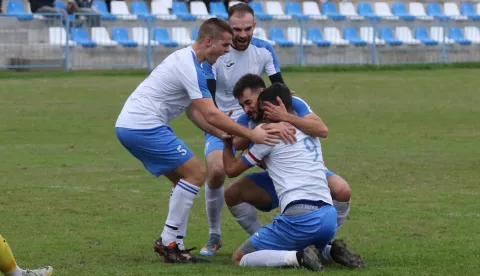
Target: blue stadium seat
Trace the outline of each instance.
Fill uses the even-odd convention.
[[[19,20],[31,20],[34,18],[33,15],[34,14],[26,13],[25,10],[23,3],[19,0],[10,0],[7,5],[7,16],[14,17],[15,17]]]
[[[199,28],[195,28],[197,27],[193,28],[192,29],[192,40],[197,40],[195,39],[199,36],[198,35]]]
[[[116,15],[111,14],[109,13],[105,2],[103,1],[94,1],[92,4],[92,8],[94,8],[98,11],[97,12],[101,14],[101,19],[104,20],[114,20],[117,18]]]
[[[438,42],[430,38],[430,37],[426,29],[422,27],[416,27],[414,31],[414,38],[418,40],[424,44],[428,46],[437,45],[438,43]]]
[[[72,28],[71,33],[71,40],[75,42],[75,43],[84,47],[95,47],[96,45],[96,43],[89,39],[86,30],[83,28]]]
[[[459,44],[464,45],[469,45],[473,42],[465,38],[460,28],[456,27],[451,27],[449,31],[449,38],[452,39]]]
[[[259,2],[253,1],[248,3],[250,7],[254,10],[255,17],[260,20],[264,21],[268,20],[272,20],[273,18],[272,16],[267,14],[264,12],[262,4]]]
[[[62,9],[66,11],[67,9],[67,8],[64,2],[57,0],[54,2],[54,6],[60,9]],[[75,19],[75,14],[70,14],[68,15],[69,19],[69,20],[74,21]]]
[[[177,47],[178,45],[179,44],[175,41],[171,40],[171,39],[167,30],[168,29],[162,28],[158,28],[158,27],[154,29],[154,33],[153,36],[154,36],[153,40],[156,41],[162,45],[166,47]]]
[[[359,2],[357,5],[358,15],[359,13],[359,15],[371,20],[380,20],[381,18],[381,17],[375,14],[372,9],[370,4],[366,2]]]
[[[210,14],[215,16],[221,19],[226,20],[228,19],[228,14],[224,3],[222,2],[211,2],[209,3],[210,9]]]
[[[172,2],[172,14],[176,15],[179,18],[186,21],[192,21],[196,20],[196,16],[190,14],[188,10],[185,2],[181,2],[175,1],[176,2]]]
[[[339,14],[336,7],[334,3],[330,2],[326,2],[322,4],[322,13],[327,16],[333,20],[345,20],[346,18],[346,16],[342,15]]]
[[[379,38],[384,40],[387,43],[393,46],[398,46],[403,44],[402,41],[395,39],[395,37],[391,28],[389,27],[382,27],[384,28],[379,28],[378,32],[379,34]]]
[[[143,1],[132,1],[131,4],[131,10],[132,14],[137,15],[137,17],[141,18],[146,19],[152,16],[148,10],[148,8],[145,2]]]
[[[138,43],[134,41],[130,40],[127,29],[125,28],[112,28],[112,40],[113,40],[117,42],[121,45],[125,47],[137,47],[138,45]]]
[[[294,43],[293,42],[286,39],[284,34],[281,28],[270,28],[269,31],[269,39],[273,41],[278,45],[282,47],[290,47],[294,46]]]
[[[462,3],[461,6],[461,14],[468,17],[469,19],[477,21],[478,20],[480,20],[480,15],[478,15],[475,11],[475,9],[472,3]]]
[[[286,2],[285,6],[286,12],[287,15],[291,15],[294,18],[298,20],[308,20],[309,17],[307,15],[303,14],[300,6],[298,2]]]
[[[449,17],[443,14],[441,8],[439,4],[435,2],[431,2],[433,3],[427,3],[426,5],[426,9],[427,15],[431,16],[437,19],[444,21],[449,19]]]
[[[359,38],[357,32],[354,28],[344,28],[343,31],[343,39],[347,40],[350,43],[356,46],[366,46],[367,44],[367,42]]]
[[[319,29],[315,27],[312,27],[307,29],[306,38],[314,43],[319,46],[323,47],[327,47],[331,45],[332,44],[328,41],[323,39],[323,37]]]
[[[399,17],[404,20],[407,21],[412,21],[416,19],[416,17],[408,13],[404,3],[400,2],[397,2],[392,4],[392,14]]]

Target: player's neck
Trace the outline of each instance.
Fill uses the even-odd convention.
[[[202,61],[205,61],[205,50],[201,45],[196,42],[194,42],[191,47],[195,53],[197,59],[200,64],[204,62]]]

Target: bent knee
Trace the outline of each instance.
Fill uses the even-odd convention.
[[[223,164],[220,159],[213,162],[208,162],[207,165],[207,182],[210,188],[215,188],[213,189],[219,188],[222,186],[225,180],[225,173]]]
[[[351,195],[351,189],[348,183],[344,179],[337,175],[335,175],[328,178],[328,183],[331,191],[332,197],[335,200],[341,202],[346,202],[350,201]]]
[[[225,189],[224,194],[224,199],[226,204],[230,207],[238,204],[241,203],[241,195],[239,190],[236,186],[234,181],[229,187]]]

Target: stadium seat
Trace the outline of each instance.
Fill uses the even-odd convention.
[[[473,42],[465,38],[460,28],[456,27],[451,27],[449,31],[449,38],[453,40],[457,43],[461,45],[469,45]]]
[[[335,27],[325,27],[324,30],[325,39],[331,42],[331,44],[339,46],[344,46],[349,44],[349,42],[343,39],[340,34],[339,30]]]
[[[199,28],[195,27],[196,28],[192,28],[192,40],[196,41],[195,40],[197,39],[198,35]]]
[[[433,3],[427,3],[427,14],[432,17],[439,20],[448,20],[449,18],[449,17],[443,14],[441,8],[439,4],[435,2],[431,2]]]
[[[280,20],[288,20],[292,19],[292,16],[288,15],[285,14],[281,5],[280,2],[274,1],[267,1],[265,2],[266,8],[266,13],[270,15],[275,19]]]
[[[243,2],[241,1],[229,1],[229,8],[234,5],[241,3]]]
[[[357,46],[363,46],[367,45],[367,42],[359,38],[357,32],[354,28],[344,28],[343,31],[343,38],[349,42],[349,43],[354,45]]]
[[[178,47],[179,44],[171,39],[167,29],[163,28],[155,28],[154,31],[154,40],[160,44],[166,47]]]
[[[300,6],[298,2],[286,2],[285,7],[286,14],[289,15],[298,20],[306,20],[310,17],[304,14],[303,14]]]
[[[67,34],[65,28],[61,27],[49,27],[49,44],[53,46],[65,46],[66,44],[67,38]],[[68,45],[73,47],[76,43],[70,39],[69,38]]]
[[[322,10],[323,14],[333,20],[345,20],[346,18],[346,16],[342,15],[339,14],[336,7],[334,3],[330,2],[326,2],[322,4]]]
[[[443,27],[433,26],[429,28],[431,29],[430,30],[431,38],[441,44],[445,43],[446,44],[454,44],[455,42],[455,41],[451,39],[444,34],[444,30]]]
[[[388,3],[384,2],[375,2],[374,5],[374,9],[375,13],[383,19],[390,20],[398,20],[399,18],[398,16],[394,16],[391,11],[390,7],[389,7]]]
[[[383,27],[378,29],[379,37],[379,38],[383,40],[387,43],[393,46],[398,46],[403,44],[401,40],[395,39],[392,29],[389,27]]]
[[[113,46],[118,46],[118,42],[111,40],[107,30],[103,27],[92,27],[91,32],[92,41],[96,43],[97,45],[102,46],[110,47]]]
[[[303,4],[303,14],[307,15],[309,18],[317,20],[326,20],[327,18],[327,16],[321,14],[319,7],[317,3],[313,1],[304,1]]]
[[[133,1],[132,0],[131,5],[132,14],[136,15],[139,18],[148,19],[151,15],[145,2],[143,1]]]
[[[270,40],[274,41],[276,44],[282,47],[290,47],[294,46],[294,43],[293,42],[286,39],[283,32],[281,28],[270,28],[269,31],[269,36]]]
[[[253,37],[255,37],[262,40],[269,42],[271,45],[275,45],[275,42],[273,41],[268,39],[266,32],[263,28],[259,27],[255,27],[253,34]]]
[[[228,19],[228,13],[226,9],[225,4],[222,2],[211,2],[209,3],[210,7],[210,14],[211,14],[221,19],[226,20]]]
[[[137,16],[130,13],[127,5],[126,2],[122,1],[111,1],[110,6],[111,4],[111,13],[115,15],[120,18],[127,20],[136,20],[137,18]]]
[[[452,18],[456,20],[466,20],[468,19],[467,16],[463,15],[460,14],[460,11],[456,3],[452,2],[448,2],[444,3],[444,11],[445,15]]]
[[[154,2],[156,2],[167,8],[167,10],[170,9],[172,9],[173,4],[173,0],[152,0],[152,4]]]
[[[132,41],[129,37],[128,30],[125,28],[112,28],[112,39],[117,42],[121,45],[125,47],[137,47],[138,45],[138,43],[134,41]]]
[[[172,14],[176,15],[177,17],[185,21],[192,21],[196,20],[196,16],[193,15],[189,13],[186,5],[185,2],[184,2],[174,1],[176,2],[172,2]]]
[[[318,46],[323,47],[328,47],[332,44],[328,41],[323,39],[322,35],[319,29],[315,27],[312,27],[307,29],[307,39],[311,41]]]
[[[475,26],[466,26],[464,29],[465,38],[471,41],[475,44],[480,44],[480,30]]]
[[[104,20],[115,20],[116,18],[116,16],[108,12],[108,10],[105,2],[103,1],[93,1],[92,6],[92,8],[101,14],[101,19]]]
[[[262,5],[261,2],[253,1],[248,3],[250,7],[254,10],[255,17],[260,20],[272,20],[273,18],[272,16],[265,13]]]
[[[404,43],[410,45],[417,45],[421,44],[421,42],[413,37],[411,30],[407,27],[403,26],[399,26],[401,27],[396,27],[395,32],[395,37],[399,40],[400,40]]]
[[[19,0],[9,0],[7,4],[6,16],[15,17],[19,20],[33,20],[34,16],[30,13],[26,13],[25,10],[23,3]]]
[[[359,16],[352,2],[339,2],[339,8],[340,14],[345,16],[352,20],[361,20],[364,18],[361,16]]]
[[[360,39],[365,41],[369,44],[374,44],[374,35],[375,37],[375,45],[385,45],[385,41],[384,40],[377,37],[374,33],[373,27],[360,27]]]
[[[406,21],[411,21],[415,20],[415,16],[412,15],[408,13],[404,3],[400,2],[397,2],[392,4],[392,12],[394,16],[397,16]]]
[[[190,3],[190,10],[191,14],[197,18],[197,19],[206,20],[215,16],[210,15],[204,2],[202,1],[193,1],[191,2]]]
[[[62,9],[66,11],[67,9],[67,8],[64,2],[60,1],[61,0],[57,0],[54,2],[54,6],[57,8]],[[74,21],[75,19],[75,14],[68,14],[69,20]]]
[[[425,8],[424,7],[422,3],[418,2],[410,2],[409,5],[409,11],[412,15],[421,20],[433,20],[433,17],[426,14]]]
[[[152,1],[151,6],[151,11],[152,15],[156,16],[156,18],[164,20],[176,20],[178,16],[174,15],[170,14],[170,13],[167,6],[161,1]]]
[[[469,19],[477,21],[480,20],[480,15],[477,14],[474,8],[473,4],[469,3],[462,3],[461,6],[461,14],[468,17]]]
[[[193,41],[186,27],[175,27],[173,28],[172,29],[172,40],[177,42],[178,44],[183,46],[190,45],[194,42]]]
[[[438,43],[437,41],[430,38],[426,29],[422,27],[418,27],[414,29],[414,35],[415,39],[419,40],[423,44],[428,46],[437,45]]]
[[[287,38],[290,42],[291,40],[295,45],[299,45],[302,44],[302,46],[309,46],[313,45],[313,42],[308,40],[304,34],[301,40],[301,38],[302,32],[301,34],[301,29],[298,27],[288,27],[287,30]]]
[[[155,46],[160,44],[156,41],[148,38],[150,37],[149,34],[148,29],[144,27],[133,27],[132,30],[132,40],[137,43],[141,46],[148,46],[149,44],[149,39],[150,41],[150,46]]]
[[[370,20],[378,20],[381,18],[373,12],[370,4],[366,2],[358,2],[357,4],[358,14],[361,16]]]
[[[78,45],[80,45],[84,47],[95,47],[96,45],[96,43],[89,39],[86,30],[83,28],[72,28],[71,31],[71,36],[73,41]]]

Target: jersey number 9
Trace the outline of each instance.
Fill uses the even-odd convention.
[[[317,148],[317,146],[314,142],[311,137],[308,137],[303,140],[306,148],[309,152],[314,152],[315,154],[315,159],[314,157],[313,161],[318,161],[318,156],[319,156]]]

